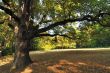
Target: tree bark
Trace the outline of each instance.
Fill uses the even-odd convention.
[[[23,28],[25,27],[15,27],[15,35],[16,39],[15,50],[14,62],[13,63],[12,69],[18,69],[23,68],[30,64],[31,63],[32,63],[31,59],[29,55],[29,51],[31,47],[31,40],[33,39],[29,39],[28,36],[28,31],[25,31],[27,30]]]

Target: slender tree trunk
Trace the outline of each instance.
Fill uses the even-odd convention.
[[[15,35],[16,39],[15,52],[14,60],[13,64],[12,69],[18,69],[23,68],[30,64],[32,62],[30,56],[29,55],[29,51],[31,47],[31,39],[28,38],[29,34],[28,36],[27,30],[26,32],[23,27],[21,28],[15,27]]]

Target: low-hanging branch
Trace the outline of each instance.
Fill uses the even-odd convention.
[[[0,24],[3,24],[4,22],[4,20],[0,20]]]
[[[13,11],[5,7],[0,5],[0,9],[4,11],[5,13],[9,15],[13,18],[14,18],[16,22],[19,22],[19,17],[15,15]]]
[[[39,34],[38,37],[48,36],[52,37],[57,36],[62,36],[70,39],[74,39],[74,38],[64,34]]]
[[[109,15],[110,17],[110,13],[100,13],[95,16],[91,15],[84,15],[86,16],[79,18],[74,18],[76,19],[72,18],[74,19],[68,19],[57,22],[54,23],[46,27],[42,28],[37,31],[38,32],[40,33],[45,32],[55,27],[60,25],[64,25],[68,23],[69,22],[83,21],[85,21],[85,20],[89,22],[90,21],[95,22],[99,22],[100,21],[99,17],[103,17],[105,15]]]

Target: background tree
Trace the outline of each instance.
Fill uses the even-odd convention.
[[[12,29],[8,27],[10,26],[6,26],[9,24],[8,20],[8,16],[4,15],[6,14],[2,12],[0,13],[1,19],[0,17],[1,20],[5,19],[5,23],[4,20],[2,23],[1,21],[0,30],[0,49],[2,52],[2,56],[5,55],[10,54],[14,51],[11,49],[10,48],[14,47],[12,45],[14,40],[14,36],[12,35],[14,35],[12,30],[10,30]],[[3,24],[3,25],[2,26],[2,24]]]
[[[78,38],[77,39],[77,45],[78,43],[79,47],[84,48],[91,48],[89,47],[93,48],[96,47],[94,48],[101,47],[110,47],[110,42],[109,44],[110,39],[109,41],[110,35],[110,31],[108,26],[107,28],[100,26],[102,25],[96,24],[91,24],[93,25],[89,24],[85,24],[87,25],[80,27],[79,32],[81,33],[77,34]]]

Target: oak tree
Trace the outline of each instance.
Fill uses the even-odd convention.
[[[69,24],[67,23],[72,23],[74,26],[74,22],[82,22],[80,21],[88,22],[92,22],[99,23],[104,26],[110,26],[110,25],[104,25],[99,22],[104,18],[102,17],[108,16],[110,15],[109,10],[110,4],[109,6],[110,1],[108,0],[71,0],[2,0],[2,2],[0,4],[1,13],[3,10],[9,18],[8,19],[9,23],[8,26],[13,30],[15,38],[16,45],[15,46],[16,49],[12,68],[16,68],[18,69],[22,67],[24,67],[31,63],[32,63],[31,59],[29,55],[29,49],[31,49],[31,42],[33,38],[43,36],[55,36],[57,35],[66,36],[68,35],[56,34],[50,34],[46,32],[58,26],[62,26]],[[5,22],[6,19],[2,18],[4,19],[0,21],[1,23]]]

